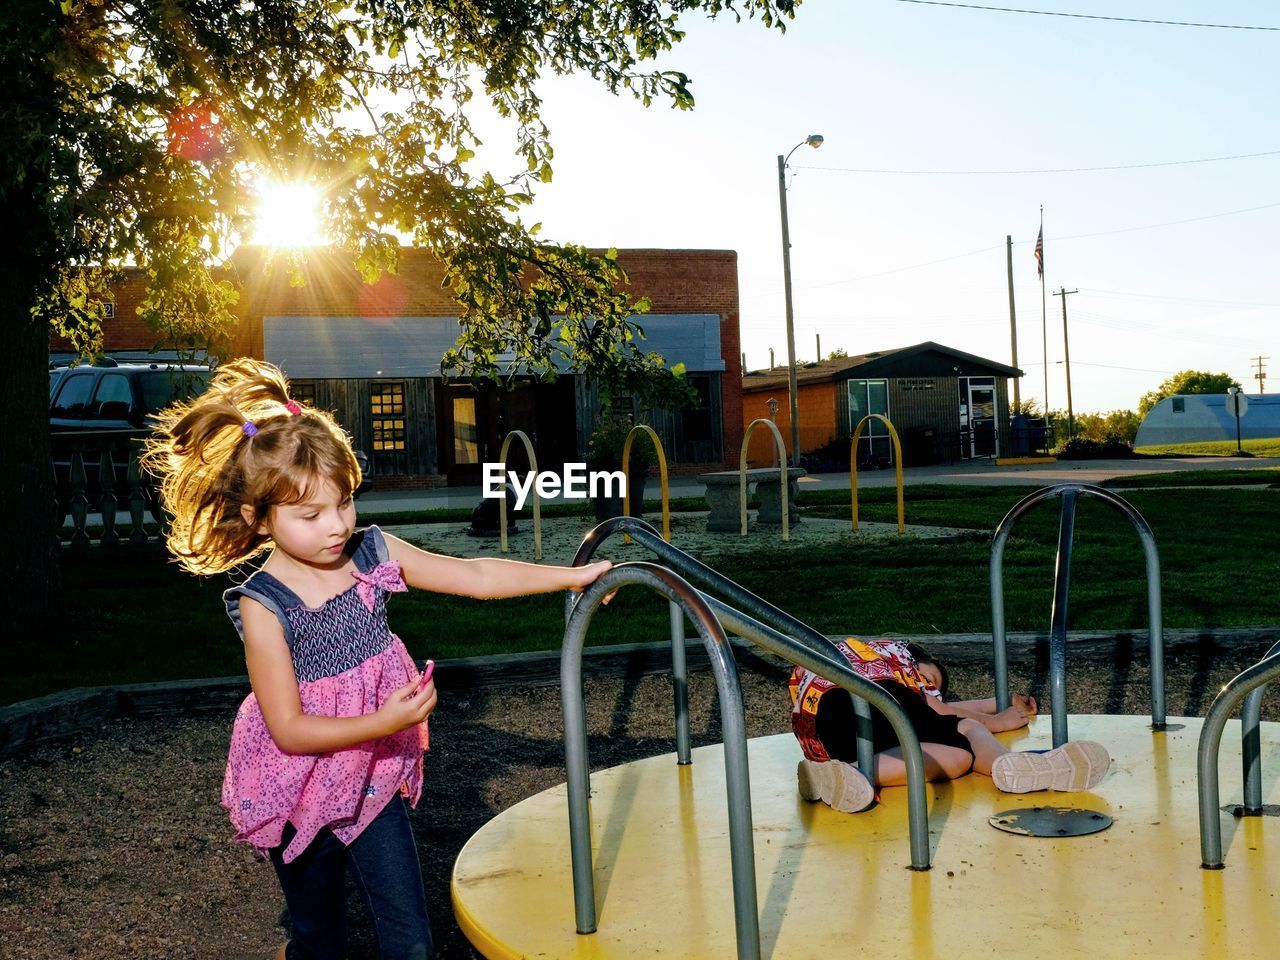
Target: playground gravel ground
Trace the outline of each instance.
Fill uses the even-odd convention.
[[[272,869],[235,844],[218,799],[231,719],[116,720],[91,733],[0,762],[0,955],[18,960],[152,958],[269,959],[284,936],[281,899]],[[475,690],[441,690],[441,705],[434,717],[424,800],[412,814],[440,958],[459,960],[473,956],[452,917],[448,888],[452,863],[465,841],[490,818],[513,804],[564,779],[559,693],[557,687],[492,687]],[[591,762],[597,768],[673,751],[670,682],[662,676],[589,680],[587,698]],[[1122,652],[1108,661],[1071,662],[1069,680],[1072,713],[1144,713],[1148,708],[1148,675],[1142,659]],[[1236,649],[1225,653],[1208,648],[1177,651],[1166,662],[1169,715],[1203,715],[1220,686],[1263,653],[1262,649]],[[785,668],[759,665],[741,670],[749,736],[770,735],[788,729]],[[704,671],[690,677],[694,745],[718,742],[720,734],[713,679]],[[963,698],[990,694],[990,663],[976,655],[952,666],[953,688]],[[352,960],[371,960],[376,956],[367,922],[352,890]],[[1013,685],[1044,696],[1044,666],[1012,664]],[[1264,705],[1264,720],[1280,719],[1274,702]]]

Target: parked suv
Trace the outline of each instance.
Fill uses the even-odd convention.
[[[91,365],[55,366],[50,369],[50,423],[57,499],[61,519],[66,517],[70,503],[70,461],[73,447],[83,442],[88,497],[92,511],[99,508],[99,455],[104,446],[112,450],[117,502],[120,513],[127,516],[128,438],[151,429],[156,413],[176,400],[187,399],[205,391],[213,374],[209,367],[165,362],[130,362],[102,359]],[[144,494],[153,517],[160,520],[153,480],[144,479]]]
[[[181,364],[173,362],[115,361],[105,358],[92,365],[53,365],[50,370],[50,426],[60,526],[70,510],[70,461],[73,448],[80,445],[85,452],[86,494],[92,512],[100,508],[100,453],[104,446],[112,451],[118,516],[128,518],[128,440],[153,428],[155,415],[171,403],[198,395],[206,390],[214,372],[206,366]],[[155,479],[144,473],[143,490],[150,513],[158,523],[161,518]],[[358,449],[355,454],[364,478],[355,493],[357,497],[368,488],[369,457]]]

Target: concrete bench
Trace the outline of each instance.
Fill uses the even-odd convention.
[[[740,493],[740,475],[738,471],[718,471],[701,474],[699,478],[706,486],[705,497],[709,506],[708,530],[712,532],[726,532],[739,533],[741,529],[739,497]],[[779,468],[753,468],[746,471],[749,499],[753,486],[761,499],[757,522],[764,525],[780,526],[782,518],[780,472]],[[802,468],[788,468],[789,523],[795,524],[799,519],[796,503],[799,478],[808,472]]]

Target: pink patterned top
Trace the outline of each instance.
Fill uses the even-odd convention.
[[[282,855],[290,863],[326,827],[349,845],[399,791],[416,807],[423,785],[423,752],[430,745],[426,723],[378,740],[323,754],[286,754],[273,741],[254,694],[248,695],[235,719],[221,800],[236,831],[235,840],[250,843],[261,852],[280,845],[285,822],[291,822],[297,833]],[[420,675],[414,660],[386,623],[386,594],[406,591],[398,563],[389,560],[382,532],[375,525],[354,535],[347,548],[357,568],[351,587],[312,610],[285,585],[261,569],[224,595],[228,613],[243,638],[240,597],[250,597],[272,610],[280,621],[291,652],[303,709],[307,714],[340,717],[358,716],[376,711],[391,693]]]

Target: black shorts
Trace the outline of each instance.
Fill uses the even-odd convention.
[[[884,681],[877,683],[902,706],[921,743],[934,743],[958,748],[974,755],[969,740],[958,732],[960,717],[936,713],[924,700],[922,695],[894,681]],[[831,758],[854,764],[857,760],[855,715],[850,694],[841,687],[826,692],[819,701],[816,722],[817,736]],[[872,740],[874,751],[878,753],[900,745],[897,735],[883,713],[871,707]]]

